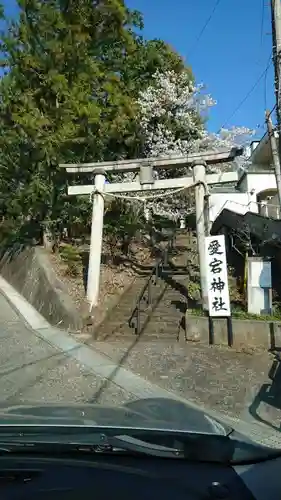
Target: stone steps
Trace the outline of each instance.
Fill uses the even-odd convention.
[[[94,333],[95,339],[101,340],[109,335],[115,338],[116,335],[128,335],[132,336],[134,333],[134,329],[129,326],[129,320],[137,302],[137,300],[148,280],[148,278],[144,279],[138,277],[127,291],[124,293],[119,302],[109,314],[103,323],[98,327]],[[152,294],[152,302],[156,301],[156,294],[159,295],[166,285],[162,280],[158,280],[158,286],[153,287]],[[143,306],[144,311],[141,315],[141,322],[143,323],[147,318],[147,313],[148,307],[144,301]]]
[[[94,334],[94,338],[100,340],[117,340],[125,337],[146,339],[150,340],[157,339],[167,339],[176,338],[179,332],[179,326],[182,322],[185,312],[187,300],[187,292],[188,276],[185,270],[187,265],[191,264],[196,254],[196,238],[189,238],[185,230],[178,234],[175,240],[173,254],[169,259],[170,265],[164,268],[162,274],[158,279],[156,284],[152,286],[151,290],[152,294],[152,303],[149,307],[143,302],[143,309],[140,315],[140,324],[143,329],[141,335],[136,336],[135,329],[129,326],[129,319],[136,305],[140,295],[148,281],[149,276],[140,276],[136,278],[130,289],[125,292],[117,305]]]
[[[182,320],[184,313],[186,301],[180,292],[176,290],[170,290],[165,292],[159,303],[154,309],[151,307],[140,313],[140,324],[144,329],[140,337],[148,336],[150,339],[155,338],[169,338],[177,336],[180,324]],[[128,321],[133,308],[131,303],[130,315],[125,313],[128,312],[124,309],[119,310],[116,308],[111,316],[98,330],[96,338],[100,340],[108,338],[114,339],[128,336],[133,338],[135,334],[135,330],[129,326]],[[179,309],[178,304],[182,304],[182,310]]]

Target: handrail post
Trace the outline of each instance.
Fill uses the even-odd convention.
[[[157,283],[159,274],[159,263],[157,262],[155,269],[155,284]]]
[[[163,262],[167,261],[168,253],[166,248],[165,251],[162,255],[160,259],[155,264],[148,280],[137,300],[136,306],[129,320],[129,325],[133,325],[132,320],[134,317],[135,332],[138,336],[141,332],[141,317],[140,315],[142,311],[141,306],[142,302],[145,301],[148,307],[152,305],[153,301],[153,295],[152,284],[155,285],[157,284],[158,280],[162,275]],[[154,276],[155,276],[155,280],[153,281]]]
[[[161,260],[158,264],[158,280],[162,275],[163,261]]]
[[[137,310],[137,315],[136,330],[137,336],[138,334],[139,336],[141,327],[140,322],[140,304],[138,301]]]
[[[148,305],[151,305],[152,300],[151,287],[151,279],[149,279],[148,286]]]
[[[166,248],[164,251],[164,266],[167,266],[168,262],[168,253]]]

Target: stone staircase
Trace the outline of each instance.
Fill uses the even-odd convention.
[[[188,267],[192,266],[196,269],[197,262],[196,237],[184,231],[178,231],[175,238],[173,249],[170,253],[168,263],[163,269],[159,278],[144,276],[137,277],[130,287],[122,296],[117,306],[113,309],[105,320],[95,332],[94,336],[95,340],[110,340],[128,337],[133,338],[138,337],[151,340],[159,338],[167,338],[176,340],[185,334],[184,327],[184,317],[187,306],[189,275],[187,271]],[[139,332],[136,331],[137,315],[133,316],[133,327],[129,325],[129,320],[141,296],[139,318]],[[150,303],[147,305],[149,278],[150,280]]]
[[[132,328],[129,325],[128,321],[131,315],[136,299],[141,293],[148,279],[147,275],[146,276],[136,277],[131,285],[121,297],[118,303],[109,314],[102,324],[98,327],[94,333],[94,338],[100,340],[106,340],[109,338],[126,335],[132,336],[133,332]]]
[[[186,275],[183,274],[175,276],[167,271],[162,279],[165,284],[165,287],[162,294],[159,298],[159,300],[148,319],[148,320],[140,334],[144,337],[155,338],[170,338],[177,339],[184,334],[184,323],[183,321],[187,305]]]

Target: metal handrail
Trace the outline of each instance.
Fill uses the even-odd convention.
[[[168,241],[167,248],[165,248],[159,260],[155,264],[151,273],[141,292],[138,297],[136,304],[128,321],[129,327],[135,328],[135,332],[138,336],[141,331],[140,317],[140,313],[145,311],[151,306],[152,302],[152,285],[155,286],[162,275],[163,266],[166,266],[168,263],[168,255],[173,247],[174,235]],[[143,302],[147,303],[145,309],[142,309]],[[145,299],[146,291],[147,293],[147,298]]]
[[[248,204],[241,203],[234,200],[226,200],[222,206],[216,217],[216,218],[220,215],[223,210],[227,208],[227,204],[229,206],[233,205],[237,205],[246,209],[244,213],[242,215],[251,210],[249,210],[252,205],[263,208],[267,207],[272,208],[276,208],[276,213],[277,211],[279,216],[280,206],[280,205],[271,204],[269,203],[265,203],[261,201],[259,202],[251,200]],[[268,215],[262,214],[266,216]]]

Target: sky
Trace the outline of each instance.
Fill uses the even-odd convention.
[[[167,42],[184,57],[187,64],[191,66],[197,83],[205,83],[208,92],[217,101],[217,105],[211,109],[208,122],[208,129],[212,132],[217,132],[221,127],[244,126],[256,130],[259,137],[265,133],[264,121],[265,109],[272,109],[275,103],[273,83],[273,70],[270,57],[272,44],[269,0],[126,0],[128,7],[142,11],[144,18],[144,26],[143,36],[148,39],[159,38]],[[8,14],[12,16],[16,14],[16,0],[4,0],[4,5]],[[198,39],[201,31],[217,3],[217,7],[207,27]]]

